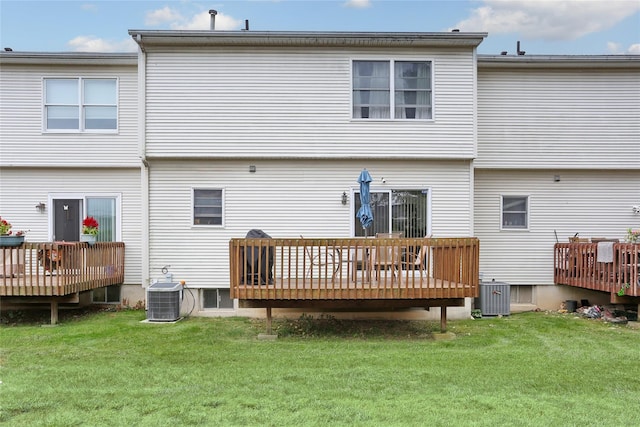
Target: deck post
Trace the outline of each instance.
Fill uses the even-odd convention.
[[[447,328],[447,307],[445,306],[441,306],[440,326],[441,333],[445,333]]]
[[[265,332],[269,335],[272,335],[272,308],[270,307],[266,307],[266,327],[267,331]]]
[[[56,300],[52,300],[50,304],[51,318],[51,324],[55,326],[58,322],[58,301]]]

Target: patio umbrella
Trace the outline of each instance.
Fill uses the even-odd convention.
[[[365,168],[361,173],[358,179],[360,186],[360,196],[361,206],[356,215],[359,219],[363,227],[365,236],[367,235],[367,228],[373,223],[373,214],[370,205],[370,182],[372,182],[372,178],[368,171]]]

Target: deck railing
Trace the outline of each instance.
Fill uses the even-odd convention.
[[[385,238],[269,239],[236,238],[230,241],[230,279],[231,297],[243,300],[358,300],[438,299],[477,297],[479,277],[479,241],[475,238]]]
[[[636,297],[640,296],[640,244],[620,243],[560,243],[555,244],[554,279],[555,283],[612,293],[612,301],[617,296],[631,296]],[[598,252],[600,244],[600,255]],[[606,251],[606,255],[602,252]]]
[[[72,242],[26,242],[17,247],[0,247],[0,296],[11,297],[54,296],[62,296],[106,286],[124,283],[124,242],[100,242],[90,246],[86,243]]]

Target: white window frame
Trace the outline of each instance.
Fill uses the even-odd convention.
[[[506,194],[500,195],[500,215],[499,219],[500,223],[500,231],[529,231],[530,225],[530,195],[515,194],[517,195]],[[524,212],[526,224],[524,227],[518,226],[506,226],[505,223],[504,213],[505,215],[504,206],[504,198],[520,198],[525,199],[526,205],[526,211]]]
[[[350,112],[351,120],[356,121],[392,121],[415,122],[431,122],[435,121],[435,82],[434,78],[435,74],[435,60],[431,58],[418,58],[412,57],[391,59],[387,57],[383,58],[376,58],[364,57],[362,58],[352,58],[350,64]],[[377,62],[387,62],[389,65],[389,73],[390,84],[389,88],[390,104],[390,118],[360,118],[354,117],[353,111],[354,105],[354,88],[353,84],[354,78],[354,62],[368,62],[366,61]],[[395,118],[395,111],[396,106],[395,97],[395,62],[421,62],[430,63],[430,80],[431,84],[430,88],[431,100],[431,117],[426,119],[408,118]]]
[[[83,133],[106,134],[117,134],[119,131],[119,107],[120,103],[119,94],[119,78],[111,76],[93,76],[89,77],[67,76],[47,76],[42,78],[42,133]],[[78,129],[49,129],[47,126],[47,118],[48,111],[47,107],[57,105],[55,104],[47,104],[46,87],[47,80],[75,80],[78,85],[78,98],[77,103],[67,105],[78,108],[79,120]],[[84,103],[84,86],[83,82],[87,80],[108,80],[115,81],[115,105],[97,105]],[[104,106],[115,107],[116,113],[115,119],[116,123],[115,129],[85,129],[85,107],[91,106]]]
[[[426,235],[432,235],[432,191],[430,187],[421,187],[408,185],[406,186],[400,186],[397,188],[370,187],[370,193],[383,193],[388,194],[389,200],[393,201],[393,191],[419,191],[426,195],[426,201],[427,205],[426,214],[427,228]],[[350,208],[351,225],[350,236],[356,236],[356,230],[358,227],[362,228],[360,221],[356,216],[356,205],[355,201],[359,196],[360,187],[353,187],[351,190],[350,199],[352,202]],[[393,231],[393,205],[390,201],[388,215],[389,219],[388,224],[388,230]],[[369,232],[367,236],[371,236],[376,233]]]
[[[205,288],[201,288],[199,294],[200,298],[200,309],[203,311],[235,311],[237,307],[237,299],[230,298],[230,294],[229,293],[229,298],[231,302],[232,307],[220,307],[220,303],[221,299],[219,292],[222,291],[227,291],[230,293],[230,288],[222,288],[216,287],[214,288],[209,287]],[[217,303],[216,307],[205,307],[205,298],[204,294],[208,291],[215,291],[217,294]]]
[[[225,189],[218,187],[191,187],[191,226],[195,228],[225,228]],[[195,194],[197,190],[212,191],[221,191],[221,224],[196,224],[195,221]]]

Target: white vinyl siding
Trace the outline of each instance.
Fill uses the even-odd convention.
[[[630,207],[640,199],[640,174],[634,171],[543,170],[539,171],[513,170],[475,170],[474,208],[475,234],[481,241],[480,269],[484,274],[484,279],[507,282],[513,285],[553,285],[554,245],[557,236],[559,242],[568,242],[568,238],[578,233],[580,237],[603,237],[623,239],[627,228],[637,221],[638,216],[633,213]],[[501,212],[500,199],[502,194],[527,194],[529,198],[529,228],[527,233],[500,231],[500,219]]]
[[[544,169],[548,168],[637,169],[640,157],[640,73],[637,68],[626,70],[603,68],[597,70],[589,69],[548,69],[542,68],[484,69],[480,61],[478,75],[478,157],[474,163],[475,167],[500,168],[529,168]]]
[[[247,161],[236,160],[210,161],[154,161],[150,168],[150,277],[159,277],[162,266],[170,265],[175,277],[185,278],[191,287],[229,287],[229,238],[244,237],[250,229],[260,229],[274,238],[298,238],[301,234],[309,238],[350,237],[359,223],[352,211],[353,195],[358,189],[357,180],[362,167],[360,161],[262,160],[253,159],[250,164],[256,165],[256,172],[250,174]],[[437,236],[455,237],[472,235],[469,162],[371,161],[366,164],[373,178],[372,191],[396,188],[428,188],[432,191],[431,206],[432,232]],[[225,227],[192,227],[192,188],[224,188]],[[348,193],[349,201],[345,206],[341,201],[343,192]],[[386,183],[380,182],[384,176]]]
[[[67,64],[52,66],[3,63],[0,72],[0,139],[2,145],[0,159],[0,166],[75,167],[91,166],[108,167],[140,167],[138,132],[137,70],[135,65],[101,66],[75,65],[70,60]],[[72,76],[81,76],[93,79],[118,79],[118,131],[64,132],[43,132],[44,78],[68,78]]]
[[[198,50],[183,47],[179,50],[148,51],[146,80],[147,156],[151,158],[269,158],[452,159],[471,159],[475,153],[475,61],[471,49],[384,49],[372,55],[367,49],[349,51],[326,49],[308,50],[288,48],[284,49],[207,49],[199,46]],[[438,107],[432,120],[365,121],[352,119],[351,100],[351,62],[366,55],[366,59],[417,61],[429,58],[433,61],[433,104]]]

